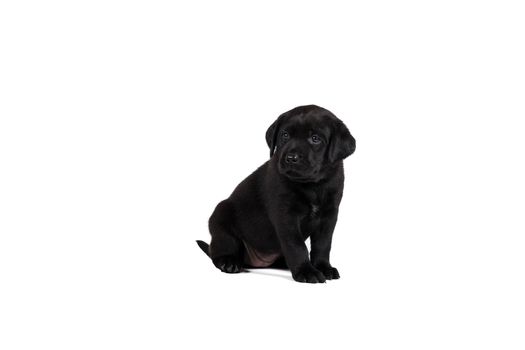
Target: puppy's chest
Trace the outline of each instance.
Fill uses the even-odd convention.
[[[313,218],[318,218],[320,214],[320,204],[318,203],[311,203],[310,205],[310,209],[309,214],[310,218],[315,219]]]
[[[307,193],[306,199],[308,204],[308,216],[313,219],[319,218],[322,212],[323,207],[327,204],[325,204],[326,199],[323,192],[311,191],[313,192]]]
[[[329,193],[321,189],[310,189],[303,192],[301,197],[297,199],[301,204],[301,215],[307,223],[314,224],[320,220],[323,216],[326,211],[330,198]]]
[[[308,238],[312,233],[318,230],[322,221],[322,208],[321,203],[315,202],[311,202],[313,203],[309,203],[308,209],[308,213],[303,218],[300,225],[302,234],[304,239]]]

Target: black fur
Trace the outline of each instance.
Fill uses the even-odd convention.
[[[209,244],[208,244],[205,242],[200,240],[196,240],[196,241],[198,245],[203,251],[206,255],[210,256],[209,249]]]
[[[210,256],[215,266],[224,272],[232,273],[241,272],[244,267],[261,267],[282,265],[284,259],[296,281],[315,283],[339,278],[339,273],[330,263],[330,252],[333,231],[337,222],[338,208],[342,197],[344,180],[343,160],[355,151],[355,140],[345,125],[328,110],[314,105],[296,107],[281,115],[266,131],[266,140],[270,150],[270,159],[238,185],[229,198],[219,203],[209,220],[209,228],[212,238],[210,246],[201,241],[197,241],[202,250]],[[310,255],[304,241],[311,237],[311,250]]]

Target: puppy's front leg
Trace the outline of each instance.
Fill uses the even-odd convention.
[[[319,229],[311,234],[311,253],[310,255],[313,266],[322,272],[326,279],[337,279],[340,277],[337,269],[330,264],[330,254],[332,238],[337,219],[338,209],[333,209],[326,212]]]
[[[327,281],[324,275],[312,265],[309,259],[307,248],[297,226],[297,225],[282,223],[277,231],[282,251],[294,279],[299,282],[320,283]]]

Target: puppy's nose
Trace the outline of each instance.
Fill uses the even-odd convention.
[[[286,163],[296,163],[300,160],[300,156],[296,153],[289,153],[287,154],[285,159]]]

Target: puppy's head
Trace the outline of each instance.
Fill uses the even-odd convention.
[[[328,169],[333,168],[335,164],[353,153],[356,146],[355,140],[344,123],[328,110],[314,105],[308,105],[295,108],[281,115],[268,129],[266,133],[266,140],[270,149],[270,157],[277,157],[278,169],[280,173],[297,182],[316,182],[326,177]]]

